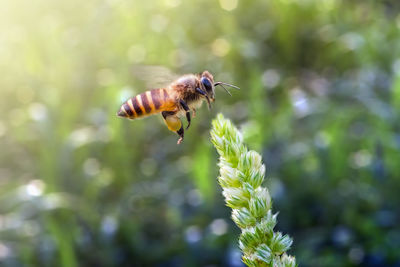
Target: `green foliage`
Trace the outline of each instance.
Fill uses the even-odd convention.
[[[243,143],[241,134],[234,126],[231,121],[224,118],[220,113],[217,118],[213,121],[213,127],[211,131],[211,140],[216,148],[220,156],[219,162],[220,172],[220,177],[218,178],[223,189],[223,193],[227,206],[232,207],[232,217],[235,223],[241,228],[242,232],[238,242],[243,253],[243,260],[246,265],[251,266],[296,266],[294,257],[288,257],[285,253],[290,247],[292,243],[292,239],[286,235],[283,236],[280,232],[273,232],[277,215],[272,215],[271,208],[271,198],[267,189],[261,186],[264,179],[265,167],[262,163],[261,155],[254,151],[248,151]],[[283,257],[291,259],[290,263],[283,261]]]

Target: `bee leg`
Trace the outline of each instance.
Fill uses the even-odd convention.
[[[178,140],[177,144],[179,144],[183,141],[184,135],[184,131],[182,125],[182,123],[178,116],[176,116],[176,112],[170,111],[164,111],[163,110],[162,115],[167,126],[169,130],[170,130],[177,133],[180,137]]]
[[[188,129],[191,123],[191,117],[190,110],[188,106],[185,101],[181,99],[179,102],[180,102],[180,104],[186,112],[186,116],[188,124],[186,128],[187,129]]]
[[[192,108],[193,116],[194,119],[196,116],[196,109],[194,108]]]
[[[208,108],[211,109],[211,105],[210,100],[208,96],[202,89],[198,88],[196,88],[195,91],[200,94],[204,96],[206,99],[208,104]]]
[[[184,137],[184,130],[182,126],[177,132],[177,133],[180,137],[177,142],[177,144],[179,144],[183,141]]]

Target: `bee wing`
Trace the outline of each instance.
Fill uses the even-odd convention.
[[[140,80],[144,82],[147,88],[163,88],[178,78],[180,77],[168,68],[163,66],[153,65],[134,65],[132,68],[132,73],[134,78]]]

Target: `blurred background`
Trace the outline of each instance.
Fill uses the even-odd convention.
[[[279,212],[277,229],[292,236],[295,240],[290,254],[295,255],[300,266],[400,266],[400,195],[400,5],[398,1],[338,0],[280,0],[258,1],[109,0],[95,1],[5,0],[0,5],[0,266],[231,266],[242,266],[237,242],[239,231],[230,218],[230,209],[225,207],[218,182],[217,155],[209,140],[211,121],[220,111],[243,130],[249,147],[262,153],[267,169],[265,185],[270,189],[274,202],[274,211]],[[176,146],[177,135],[168,131],[159,115],[135,121],[118,118],[115,114],[123,101],[157,84],[170,82],[172,74],[196,73],[205,70],[212,72],[216,80],[237,84],[242,90],[232,90],[233,97],[218,89],[214,108],[209,112],[205,105],[199,109],[182,145]]]

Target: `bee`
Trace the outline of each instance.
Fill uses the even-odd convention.
[[[197,110],[205,100],[211,109],[211,102],[215,102],[215,87],[219,85],[230,95],[232,94],[224,87],[224,85],[239,89],[239,87],[223,82],[215,82],[212,74],[207,71],[205,71],[200,74],[188,74],[182,76],[164,88],[160,88],[147,91],[129,99],[122,105],[116,115],[130,119],[135,119],[158,113],[160,112],[169,130],[177,133],[179,137],[177,144],[180,144],[184,138],[184,129],[180,117],[186,116],[187,122],[186,130],[190,127],[191,121],[191,111],[194,118]]]

